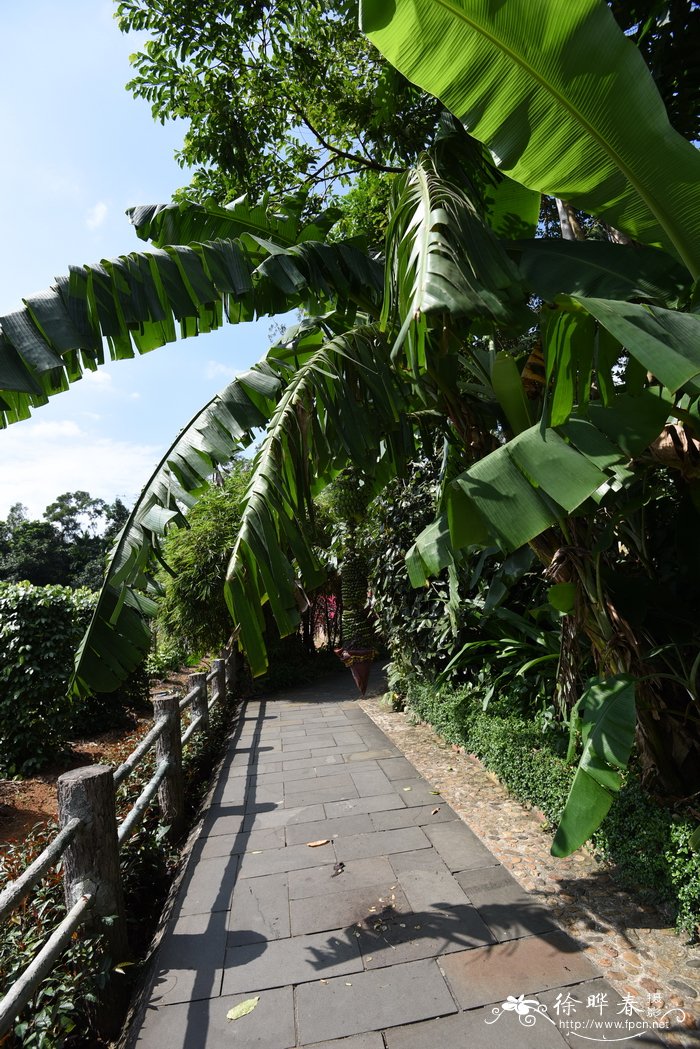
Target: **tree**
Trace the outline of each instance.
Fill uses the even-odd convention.
[[[637,655],[593,558],[576,554],[589,522],[603,521],[618,546],[626,523],[627,497],[653,466],[644,456],[670,419],[697,439],[698,315],[684,312],[700,262],[698,156],[670,127],[642,60],[598,0],[551,1],[545,14],[520,0],[496,7],[475,2],[448,9],[430,0],[397,0],[393,16],[382,3],[364,3],[364,23],[373,41],[415,81],[436,92],[467,126],[472,139],[458,126],[397,183],[387,238],[383,298],[381,265],[348,243],[324,244],[330,216],[305,223],[292,214],[272,216],[241,203],[230,209],[179,206],[141,209],[133,215],[138,231],[163,250],[78,270],[20,316],[2,319],[4,364],[16,384],[3,395],[8,419],[19,417],[66,381],[57,349],[74,371],[99,364],[103,331],[115,357],[174,339],[175,317],[186,334],[300,304],[309,314],[265,359],[222,391],[188,426],[154,473],[122,532],[78,666],[78,680],[110,688],[144,651],[163,536],[184,521],[183,507],[203,492],[213,468],[267,427],[256,456],[228,571],[226,597],[253,670],[265,670],[262,605],[270,605],[281,634],[296,629],[303,599],[299,583],[314,587],[322,572],[308,535],[314,495],[351,462],[361,468],[365,483],[379,489],[412,455],[421,428],[438,429],[471,465],[444,487],[442,516],[420,538],[408,562],[417,585],[464,550],[488,543],[508,552],[529,542],[575,607],[599,661],[599,678],[587,692],[581,727],[586,746],[556,848],[571,850],[603,816],[632,743]],[[542,189],[565,199],[639,241],[639,249],[615,243],[533,240]],[[544,381],[530,402],[520,373],[534,341],[544,352]],[[641,692],[640,724],[651,740],[658,690]],[[19,352],[34,317],[32,356]],[[495,170],[481,140],[517,182]]]
[[[293,2],[239,5],[210,0],[122,0],[117,10],[121,30],[147,30],[152,38],[132,59],[136,73],[128,86],[136,96],[150,101],[154,117],[162,122],[178,117],[190,120],[179,159],[197,170],[185,194],[200,200],[212,198],[221,203],[248,192],[256,200],[265,192],[283,197],[300,187],[321,192],[358,171],[401,171],[433,137],[439,107],[382,60],[358,30],[355,3],[339,0],[331,4]]]

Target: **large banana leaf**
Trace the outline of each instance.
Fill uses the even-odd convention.
[[[241,235],[189,245],[176,244],[148,252],[134,253],[94,265],[72,267],[68,278],[60,278],[51,289],[26,299],[24,308],[0,318],[0,427],[29,416],[32,409],[105,362],[105,341],[110,359],[121,360],[176,340],[178,327],[183,338],[210,331],[225,322],[236,323],[288,311],[298,305],[316,313],[319,306],[337,308],[351,318],[358,308],[378,313],[381,290],[381,268],[351,244],[326,245],[309,241],[297,246],[288,242],[292,230],[287,222],[280,234],[274,215],[265,226],[264,211],[241,204],[227,211],[227,231]],[[190,211],[181,206],[176,209],[179,219],[186,224]],[[209,214],[206,209],[194,208],[200,218]]]
[[[561,239],[543,238],[512,243],[508,248],[518,260],[521,275],[535,294],[546,302],[554,302],[558,295],[565,294],[617,300],[642,300],[663,307],[677,308],[688,298],[690,290],[687,270],[663,251],[639,245],[634,247],[603,241],[569,241]]]
[[[394,343],[394,354],[398,353],[407,338],[409,364],[416,375],[426,369],[426,342],[429,326],[448,314],[453,324],[465,319],[482,319],[503,325],[520,322],[523,327],[532,319],[525,306],[527,295],[517,271],[497,238],[463,190],[443,177],[431,157],[424,155],[397,185],[387,235],[387,259],[382,323],[386,326],[391,316],[397,316],[403,321]]]
[[[574,708],[581,711],[583,750],[564,810],[551,847],[552,855],[559,857],[568,856],[585,842],[602,822],[622,784],[622,772],[626,768],[633,744],[636,721],[635,696],[635,682],[629,676],[621,674],[611,678],[594,680]]]
[[[510,0],[506,3],[478,0],[361,0],[361,26],[375,45],[407,78],[438,98],[461,120],[470,134],[487,145],[499,167],[525,186],[560,197],[641,241],[673,250],[696,278],[700,273],[700,158],[696,150],[671,128],[660,96],[637,49],[620,30],[603,0]]]
[[[250,443],[256,429],[266,424],[273,411],[283,380],[273,366],[264,361],[236,379],[204,406],[178,435],[159,463],[142,491],[110,553],[104,581],[93,616],[76,655],[73,688],[77,693],[86,694],[91,691],[112,691],[136,668],[147,651],[150,639],[148,621],[156,609],[152,599],[160,591],[153,579],[162,563],[162,541],[168,528],[186,526],[184,511],[207,486],[216,466],[227,463],[236,451]]]

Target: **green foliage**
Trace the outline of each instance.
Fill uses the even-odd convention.
[[[14,1039],[8,1044],[20,1045],[25,1049],[57,1049],[83,1043],[82,1036],[95,1024],[98,994],[108,976],[109,965],[101,938],[79,930],[57,968],[42,982],[13,1029]],[[4,995],[37,953],[55,927],[66,916],[61,875],[53,872],[39,883],[26,903],[4,922],[0,931],[0,995]],[[59,827],[50,825],[32,831],[21,840],[7,844],[0,851],[0,885],[17,878],[46,846]]]
[[[171,572],[164,575],[164,596],[159,606],[158,618],[165,630],[166,636],[184,645],[187,652],[218,650],[226,641],[231,632],[231,621],[224,598],[224,584],[229,557],[240,528],[242,505],[250,475],[250,464],[242,460],[233,463],[222,484],[210,486],[187,515],[187,527],[169,531],[164,546],[163,557]],[[150,672],[154,673],[156,653],[150,657]],[[162,652],[163,640],[158,644]]]
[[[440,106],[387,65],[358,30],[355,4],[346,1],[232,6],[209,0],[122,0],[117,9],[121,29],[147,32],[150,39],[132,59],[136,73],[129,85],[134,94],[150,102],[154,117],[162,122],[183,117],[189,125],[179,160],[196,170],[186,194],[189,198],[212,196],[222,203],[246,191],[259,199],[262,193],[283,194],[301,186],[323,193],[327,186],[359,170],[384,171],[409,162],[431,138]]]
[[[176,671],[187,660],[187,654],[183,642],[176,636],[163,636],[157,625],[153,632],[152,648],[145,660],[145,669],[150,678],[161,678],[169,672]]]
[[[12,507],[5,522],[0,522],[0,580],[8,582],[27,581],[38,586],[54,584],[97,590],[101,585],[106,554],[128,513],[119,497],[111,504],[91,497],[87,491],[63,493],[45,509],[42,521],[27,519],[25,508],[20,503]]]
[[[96,597],[89,591],[54,586],[36,587],[29,584],[0,583],[0,769],[5,776],[24,774],[40,768],[60,751],[70,731],[75,709],[68,697],[68,685],[75,648],[88,623]]]
[[[636,722],[635,695],[635,683],[627,674],[606,679],[596,678],[591,681],[572,712],[572,721],[580,708],[579,722],[582,739],[582,752],[563,814],[552,844],[552,854],[560,857],[569,855],[584,843],[601,823],[623,782],[622,775],[627,765],[633,745]]]

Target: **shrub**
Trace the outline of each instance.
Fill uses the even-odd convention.
[[[67,694],[67,685],[73,663],[73,654],[90,617],[96,596],[89,591],[57,586],[38,587],[27,583],[0,583],[0,774],[7,776],[26,774],[43,766],[59,752],[70,734],[74,708]]]

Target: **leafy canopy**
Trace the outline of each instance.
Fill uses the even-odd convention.
[[[132,57],[135,74],[127,87],[150,103],[154,117],[161,121],[182,117],[190,121],[178,159],[197,170],[186,196],[226,201],[246,191],[256,200],[265,192],[281,196],[301,186],[322,192],[338,178],[342,181],[359,170],[402,170],[432,138],[440,104],[416,89],[381,58],[357,28],[356,4],[351,0],[330,2],[231,3],[221,0],[122,0],[116,8],[121,30],[147,30],[151,37],[143,49]]]

